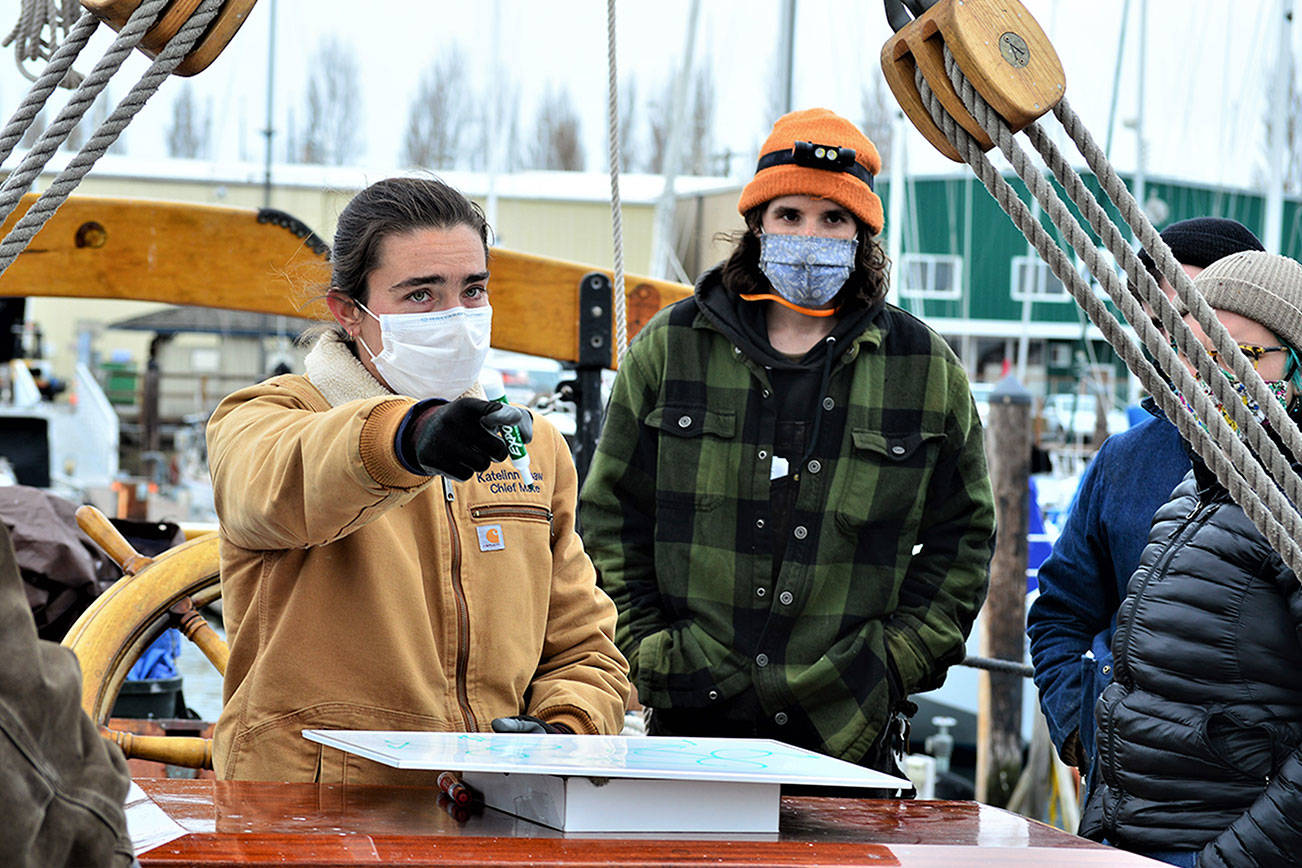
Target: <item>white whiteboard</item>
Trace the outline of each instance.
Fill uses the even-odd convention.
[[[304,738],[398,768],[539,775],[572,775],[601,778],[632,778],[689,781],[714,781],[896,789],[912,787],[910,781],[769,739],[664,737],[650,736],[423,732],[405,731],[303,730]]]

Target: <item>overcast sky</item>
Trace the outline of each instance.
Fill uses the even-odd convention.
[[[605,170],[606,4],[600,0],[503,0],[467,3],[372,0],[361,4],[324,0],[260,0],[228,50],[190,85],[213,112],[214,159],[262,161],[266,107],[269,27],[274,7],[276,20],[275,129],[282,145],[289,112],[302,116],[313,51],[324,37],[335,36],[353,47],[362,72],[361,112],[365,149],[361,164],[380,170],[397,168],[410,103],[420,74],[445,47],[456,44],[465,51],[470,79],[485,92],[494,81],[493,8],[500,9],[497,55],[521,92],[521,129],[532,127],[538,96],[549,86],[567,86],[581,114],[588,169]],[[1144,121],[1149,173],[1246,186],[1261,177],[1263,115],[1278,42],[1278,0],[1148,0],[1147,80]],[[1066,71],[1068,98],[1100,143],[1107,141],[1123,10],[1129,8],[1111,157],[1123,172],[1134,167],[1137,139],[1131,123],[1138,113],[1139,0],[1025,0],[1055,46]],[[716,148],[753,154],[768,128],[781,7],[779,0],[703,0],[696,55],[715,75]],[[862,117],[861,90],[878,75],[880,49],[890,35],[880,1],[830,3],[799,0],[797,5],[795,102],[798,108],[821,104],[857,120]],[[622,79],[636,78],[642,123],[647,117],[646,98],[659,92],[682,60],[689,0],[621,0],[618,4],[618,60]],[[169,80],[125,135],[128,153],[146,160],[166,156],[162,138],[180,82]],[[15,106],[27,87],[11,62],[0,57],[0,102]],[[913,170],[943,170],[951,166],[914,133],[909,144]],[[119,98],[146,64],[137,57],[111,87]],[[97,56],[109,39],[105,33],[92,44]],[[76,67],[86,72],[94,62],[89,52]]]

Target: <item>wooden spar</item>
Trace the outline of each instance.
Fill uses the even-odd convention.
[[[493,248],[490,254],[490,298],[494,309],[493,346],[573,362],[578,362],[579,319],[579,286],[583,276],[594,271],[611,272],[567,261]],[[629,274],[625,276],[628,338],[632,338],[660,308],[690,295],[693,289],[686,285]],[[612,328],[610,368],[617,367]]]
[[[330,269],[324,253],[309,246],[306,227],[279,211],[271,221],[261,221],[257,210],[221,206],[112,198],[73,196],[62,206],[0,278],[0,296],[62,297],[130,300],[201,306],[328,320],[328,313],[319,300],[329,283]],[[492,344],[498,348],[572,362],[578,362],[579,288],[582,277],[598,268],[494,247],[490,252],[491,294],[495,314]],[[661,308],[691,294],[690,286],[628,274],[626,281],[629,339]],[[0,230],[7,233],[36,198],[28,193]],[[610,367],[616,363],[612,330]]]

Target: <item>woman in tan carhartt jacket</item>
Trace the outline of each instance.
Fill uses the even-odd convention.
[[[527,413],[486,401],[476,379],[487,341],[487,286],[487,228],[476,207],[437,180],[390,179],[360,192],[339,218],[328,303],[341,328],[321,336],[306,360],[305,376],[284,375],[236,392],[221,402],[208,425],[208,446],[221,532],[222,603],[231,653],[213,759],[222,778],[335,782],[430,783],[419,773],[396,770],[304,740],[299,731],[310,728],[618,733],[628,691],[627,664],[612,642],[615,613],[574,530],[576,472],[565,442],[550,423],[538,418],[530,445],[532,487],[508,462],[497,426],[515,421],[528,436]]]

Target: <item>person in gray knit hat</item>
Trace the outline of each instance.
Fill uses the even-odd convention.
[[[1096,704],[1099,782],[1082,813],[1081,834],[1181,866],[1293,865],[1302,843],[1302,749],[1302,585],[1200,458],[1192,454],[1192,469],[1156,514],[1140,566],[1130,580],[1112,641],[1113,681]],[[1296,424],[1298,399],[1302,392],[1298,348],[1302,346],[1302,265],[1284,256],[1249,250],[1212,263],[1194,279],[1194,286]],[[1223,371],[1259,419],[1263,415],[1222,360]],[[1184,321],[1209,351],[1213,343],[1191,316]]]
[[[1277,336],[1282,345],[1269,351],[1280,353],[1284,364],[1284,379],[1292,380],[1296,392],[1302,392],[1298,351],[1302,346],[1302,264],[1288,257],[1260,252],[1245,251],[1225,258],[1208,267],[1195,278],[1194,285],[1213,309],[1250,320]]]
[[[1108,438],[1094,456],[1081,479],[1067,519],[1048,559],[1040,567],[1037,579],[1039,593],[1028,612],[1027,629],[1040,702],[1053,741],[1063,759],[1085,773],[1086,795],[1096,784],[1097,774],[1092,771],[1096,750],[1095,701],[1111,681],[1113,662],[1110,648],[1119,607],[1148,538],[1153,516],[1191,467],[1181,437],[1149,397],[1141,405],[1151,416]],[[1160,235],[1191,279],[1221,257],[1247,250],[1262,250],[1262,244],[1248,227],[1228,218],[1198,217],[1169,224]],[[1169,298],[1176,294],[1145,251],[1139,256]]]

